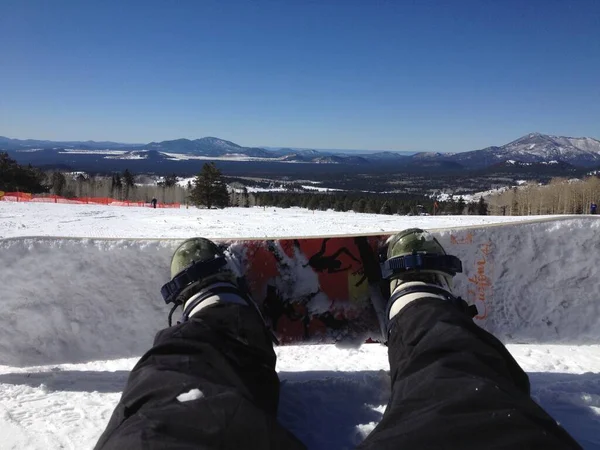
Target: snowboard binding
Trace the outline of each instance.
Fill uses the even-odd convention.
[[[452,255],[433,253],[420,253],[415,250],[410,254],[397,256],[389,258],[383,263],[382,272],[383,278],[390,279],[395,275],[413,271],[418,271],[441,272],[453,277],[458,273],[462,273],[462,263],[460,259]]]
[[[227,264],[226,260],[224,256],[216,256],[211,259],[203,261],[193,261],[190,265],[179,272],[168,282],[161,287],[161,294],[166,304],[175,303],[178,305],[182,303],[180,295],[194,283],[215,274]]]
[[[382,330],[387,336],[390,318],[397,313],[393,311],[395,301],[399,299],[403,300],[400,305],[405,304],[408,298],[424,297],[428,295],[445,299],[471,318],[477,315],[477,309],[475,305],[468,305],[466,301],[452,293],[452,280],[455,275],[463,272],[462,262],[458,257],[446,254],[442,245],[428,232],[421,229],[414,228],[405,230],[392,237],[388,242],[385,254],[380,254],[380,258],[382,279],[389,283],[389,297],[383,317]]]
[[[174,303],[168,317],[168,325],[172,326],[172,315],[179,306],[183,306],[183,310],[181,322],[188,321],[195,311],[200,309],[202,303],[208,300],[207,305],[220,301],[229,296],[233,296],[254,309],[266,328],[266,323],[257,305],[253,300],[250,295],[243,277],[238,277],[232,268],[225,253],[213,242],[204,238],[193,238],[185,241],[175,250],[171,263],[171,280],[162,286],[161,294],[166,304]]]

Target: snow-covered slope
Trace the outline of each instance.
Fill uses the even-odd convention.
[[[0,202],[0,233],[5,237],[48,234],[92,237],[84,242],[67,239],[0,239],[0,283],[4,293],[0,309],[0,387],[0,448],[91,448],[107,422],[132,365],[151,344],[154,332],[166,323],[166,309],[157,290],[168,276],[168,260],[177,238],[201,235],[209,237],[355,233],[389,231],[415,226],[433,228],[472,225],[502,220],[494,217],[406,217],[256,208],[215,211],[104,207],[80,205],[21,204]],[[533,396],[587,448],[600,448],[600,345],[576,345],[600,340],[597,277],[600,253],[593,236],[598,233],[599,221],[579,216],[559,221],[507,226],[487,230],[485,235],[471,231],[473,239],[483,235],[494,244],[493,267],[503,280],[494,292],[494,305],[506,304],[506,308],[494,311],[484,324],[510,343],[509,349],[531,377]],[[329,346],[278,347],[278,371],[283,382],[279,419],[311,448],[346,449],[361,441],[380,419],[390,392],[386,348],[373,343],[352,349]],[[439,231],[443,243],[460,256],[469,258],[469,231]],[[94,236],[172,238],[166,241],[96,240]],[[457,280],[457,292],[465,296],[473,283],[464,278]]]
[[[313,211],[299,208],[255,208],[199,209],[195,208],[167,209],[108,207],[101,205],[73,205],[45,203],[18,203],[0,202],[0,238],[19,236],[65,236],[133,238],[185,238],[193,236],[203,236],[211,238],[250,237],[320,236],[325,235],[390,232],[416,226],[435,228],[451,227],[457,224],[476,225],[531,219],[526,217],[465,216],[461,217],[447,216],[424,217],[418,216],[390,216],[386,215]]]

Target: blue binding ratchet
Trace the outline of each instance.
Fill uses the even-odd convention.
[[[161,293],[164,300],[167,304],[174,302],[184,289],[191,285],[193,283],[219,271],[220,268],[227,264],[224,256],[219,256],[209,260],[193,262],[192,264],[177,274],[173,279],[162,286]]]
[[[414,253],[391,258],[385,261],[382,268],[383,278],[388,278],[394,274],[403,273],[409,271],[418,271],[423,270],[443,272],[453,276],[462,272],[462,262],[457,256],[433,253],[420,253],[414,252]]]

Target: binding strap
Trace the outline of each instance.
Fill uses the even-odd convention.
[[[456,297],[442,287],[429,284],[421,285],[409,287],[405,289],[398,289],[391,297],[387,305],[386,315],[387,325],[387,330],[388,336],[394,322],[396,321],[389,321],[389,316],[393,303],[401,297],[413,293],[426,293],[444,297],[446,301],[450,302],[455,308],[464,313],[470,318],[475,317],[478,313],[477,307],[473,304],[469,305],[462,297]]]
[[[404,255],[391,258],[385,261],[382,268],[384,278],[389,278],[396,274],[403,273],[409,271],[418,271],[422,270],[443,272],[453,276],[457,273],[462,273],[462,262],[458,257],[451,255],[432,253],[420,253],[414,252],[411,254]]]
[[[252,306],[255,303],[237,287],[231,283],[224,283],[222,284],[211,286],[204,291],[199,293],[192,301],[186,302],[185,308],[182,315],[182,322],[189,320],[191,312],[201,303],[211,297],[218,296],[225,294],[231,294],[236,295],[242,299],[248,306]]]
[[[177,297],[188,287],[193,283],[203,279],[208,275],[216,274],[222,267],[226,265],[226,260],[224,256],[218,256],[209,260],[199,261],[195,261],[189,266],[178,273],[173,279],[162,286],[161,294],[166,304],[177,303]]]

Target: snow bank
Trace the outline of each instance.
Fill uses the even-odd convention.
[[[27,238],[0,240],[0,284],[3,288],[2,303],[0,307],[0,364],[27,365],[62,362],[75,362],[140,355],[151,345],[154,332],[166,325],[165,306],[160,295],[160,287],[169,276],[170,257],[177,243],[170,241],[84,240],[70,239]]]
[[[464,273],[455,278],[456,293],[478,306],[480,314],[478,323],[507,342],[530,343],[597,344],[600,338],[600,286],[598,282],[597,269],[600,265],[600,244],[594,238],[600,228],[600,219],[582,218],[442,231],[437,235],[448,252],[457,255],[463,262]]]
[[[0,307],[0,363],[16,366],[122,358],[141,354],[148,348],[156,331],[166,325],[167,308],[160,297],[160,287],[169,277],[169,258],[180,240],[40,238],[9,238],[0,242],[0,283],[3,287],[3,301]],[[598,231],[600,221],[593,218],[576,219],[498,226],[440,230],[435,232],[447,250],[463,259],[465,273],[456,277],[456,293],[477,304],[480,312],[480,324],[508,342],[531,343],[592,344],[600,341],[600,286],[595,280],[595,269],[600,266],[600,251],[591,236]]]

